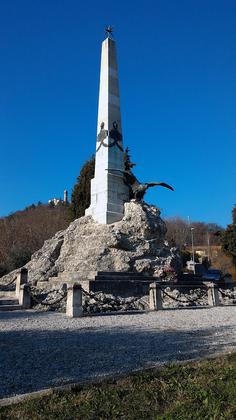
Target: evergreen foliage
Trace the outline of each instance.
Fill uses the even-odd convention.
[[[77,179],[77,183],[74,186],[71,197],[71,204],[69,209],[70,213],[70,220],[74,220],[80,217],[84,216],[86,208],[88,208],[90,204],[90,180],[94,177],[95,163],[95,159],[92,155],[91,159],[85,162],[81,169],[80,174]]]
[[[232,211],[232,213],[233,223],[228,225],[226,229],[221,235],[221,240],[222,248],[226,255],[230,256],[231,257],[234,264],[236,267],[236,205],[235,205]]]
[[[233,225],[234,224],[236,224],[236,205],[234,205],[232,212]]]

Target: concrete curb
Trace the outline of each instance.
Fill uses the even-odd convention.
[[[82,383],[72,383],[74,384],[70,384],[53,388],[49,388],[24,394],[22,394],[11,397],[0,399],[0,407],[2,407],[20,403],[27,399],[36,399],[40,397],[52,395],[54,392],[61,391],[61,392],[66,391],[70,391],[76,386],[82,385]]]

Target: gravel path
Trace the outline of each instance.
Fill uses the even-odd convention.
[[[144,368],[172,361],[179,361],[215,355],[236,350],[236,306],[196,309],[168,310],[157,312],[95,316],[73,319],[68,319],[63,313],[43,312],[39,313],[32,311],[0,312],[0,398],[79,381],[89,380],[108,375],[127,372],[135,369]]]

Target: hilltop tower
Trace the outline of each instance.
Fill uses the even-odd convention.
[[[64,203],[68,203],[68,191],[66,190],[64,190],[63,197],[63,201]]]

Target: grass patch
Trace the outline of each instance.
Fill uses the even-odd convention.
[[[51,395],[35,399],[29,399],[19,404],[0,408],[0,419],[18,419],[22,420],[61,419],[128,419],[132,420],[151,419],[176,419],[236,419],[236,354],[228,356],[180,365],[175,364],[169,365],[161,369],[154,369],[126,376],[128,377],[111,380],[105,380],[100,383],[77,387],[69,392],[55,392]]]

